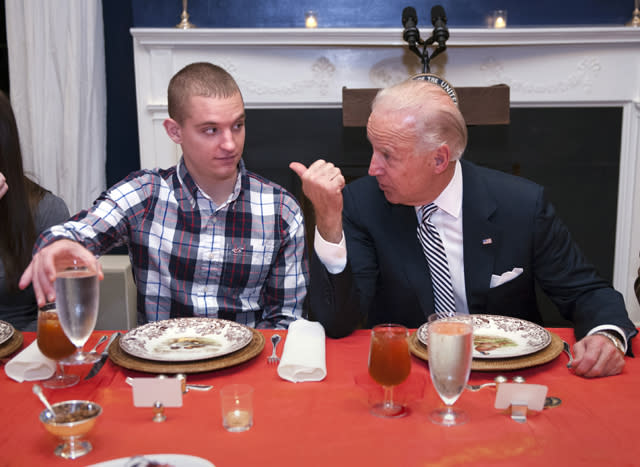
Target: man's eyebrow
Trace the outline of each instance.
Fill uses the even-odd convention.
[[[212,121],[205,121],[201,123],[197,124],[197,126],[218,126],[219,122],[211,120]],[[240,120],[244,120],[246,119],[246,115],[247,114],[243,113],[242,114],[233,120],[233,122],[236,122]]]

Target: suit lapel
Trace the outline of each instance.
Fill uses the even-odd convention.
[[[490,220],[496,209],[496,203],[486,187],[485,180],[473,165],[463,162],[462,166],[463,172],[463,237],[465,284],[467,300],[470,313],[479,313],[485,311],[486,295],[489,288],[490,277],[494,267],[496,249],[500,246],[502,231]]]
[[[392,244],[398,245],[398,259],[403,265],[409,289],[415,292],[418,298],[425,320],[434,308],[432,286],[427,262],[421,245],[417,238],[417,219],[414,206],[391,205],[391,233],[394,240]]]

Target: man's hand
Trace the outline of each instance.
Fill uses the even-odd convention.
[[[8,189],[8,184],[6,183],[6,179],[4,175],[0,172],[0,199],[7,193]]]
[[[624,357],[618,349],[607,337],[599,335],[591,335],[585,337],[576,343],[573,348],[575,356],[573,365],[572,367],[577,375],[589,378],[615,375],[621,372],[625,364]]]
[[[33,256],[32,260],[23,274],[19,282],[19,287],[24,290],[31,282],[33,286],[39,308],[46,303],[54,301],[56,297],[53,284],[56,278],[56,271],[75,264],[79,264],[97,272],[100,280],[104,278],[100,264],[95,256],[81,244],[71,240],[63,239],[55,242],[42,249]]]
[[[340,170],[332,163],[321,160],[317,160],[307,168],[299,162],[293,162],[288,166],[301,178],[303,191],[314,207],[318,231],[324,240],[333,243],[339,243],[342,238],[342,213],[343,203],[342,190],[345,185],[345,180]]]

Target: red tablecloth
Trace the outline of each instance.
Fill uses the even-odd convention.
[[[37,421],[43,406],[31,392],[32,383],[17,384],[3,373],[0,377],[0,411],[4,425],[0,433],[0,465],[86,465],[120,457],[157,453],[180,453],[206,458],[217,466],[344,466],[510,465],[529,466],[552,465],[640,465],[640,453],[635,423],[640,417],[640,359],[628,359],[623,374],[613,377],[589,380],[575,376],[566,367],[567,357],[563,354],[549,364],[511,373],[523,375],[528,382],[548,385],[549,395],[561,398],[561,406],[530,414],[526,424],[515,423],[506,412],[494,409],[495,389],[485,389],[479,392],[465,392],[456,404],[470,414],[470,423],[457,427],[440,427],[428,421],[428,412],[441,403],[429,379],[427,364],[414,357],[411,378],[400,391],[409,401],[411,415],[398,419],[380,419],[369,414],[367,364],[369,331],[358,331],[351,336],[338,340],[327,339],[326,351],[328,375],[323,382],[293,384],[278,378],[275,366],[267,365],[266,358],[271,350],[269,342],[259,357],[233,368],[188,376],[188,382],[214,384],[211,392],[190,392],[185,394],[182,408],[166,409],[167,421],[153,424],[151,408],[133,408],[131,388],[125,384],[125,377],[146,375],[123,369],[109,361],[97,376],[72,388],[45,391],[51,402],[73,399],[89,399],[101,404],[103,412],[89,438],[95,449],[75,462],[56,458],[52,453],[57,442]],[[245,433],[228,433],[222,428],[218,389],[231,381],[254,385],[254,427]],[[472,372],[471,384],[492,380],[496,373]],[[572,332],[566,329],[552,329],[563,338],[573,344]],[[25,333],[25,346],[35,339],[34,333]],[[91,346],[103,332],[96,332],[88,342]]]

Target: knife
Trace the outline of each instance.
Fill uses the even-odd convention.
[[[90,379],[97,374],[105,363],[107,359],[108,355],[108,350],[111,344],[115,339],[117,337],[122,333],[116,332],[111,335],[111,336],[105,347],[101,353],[100,359],[94,364],[89,372],[85,378],[86,381]]]

